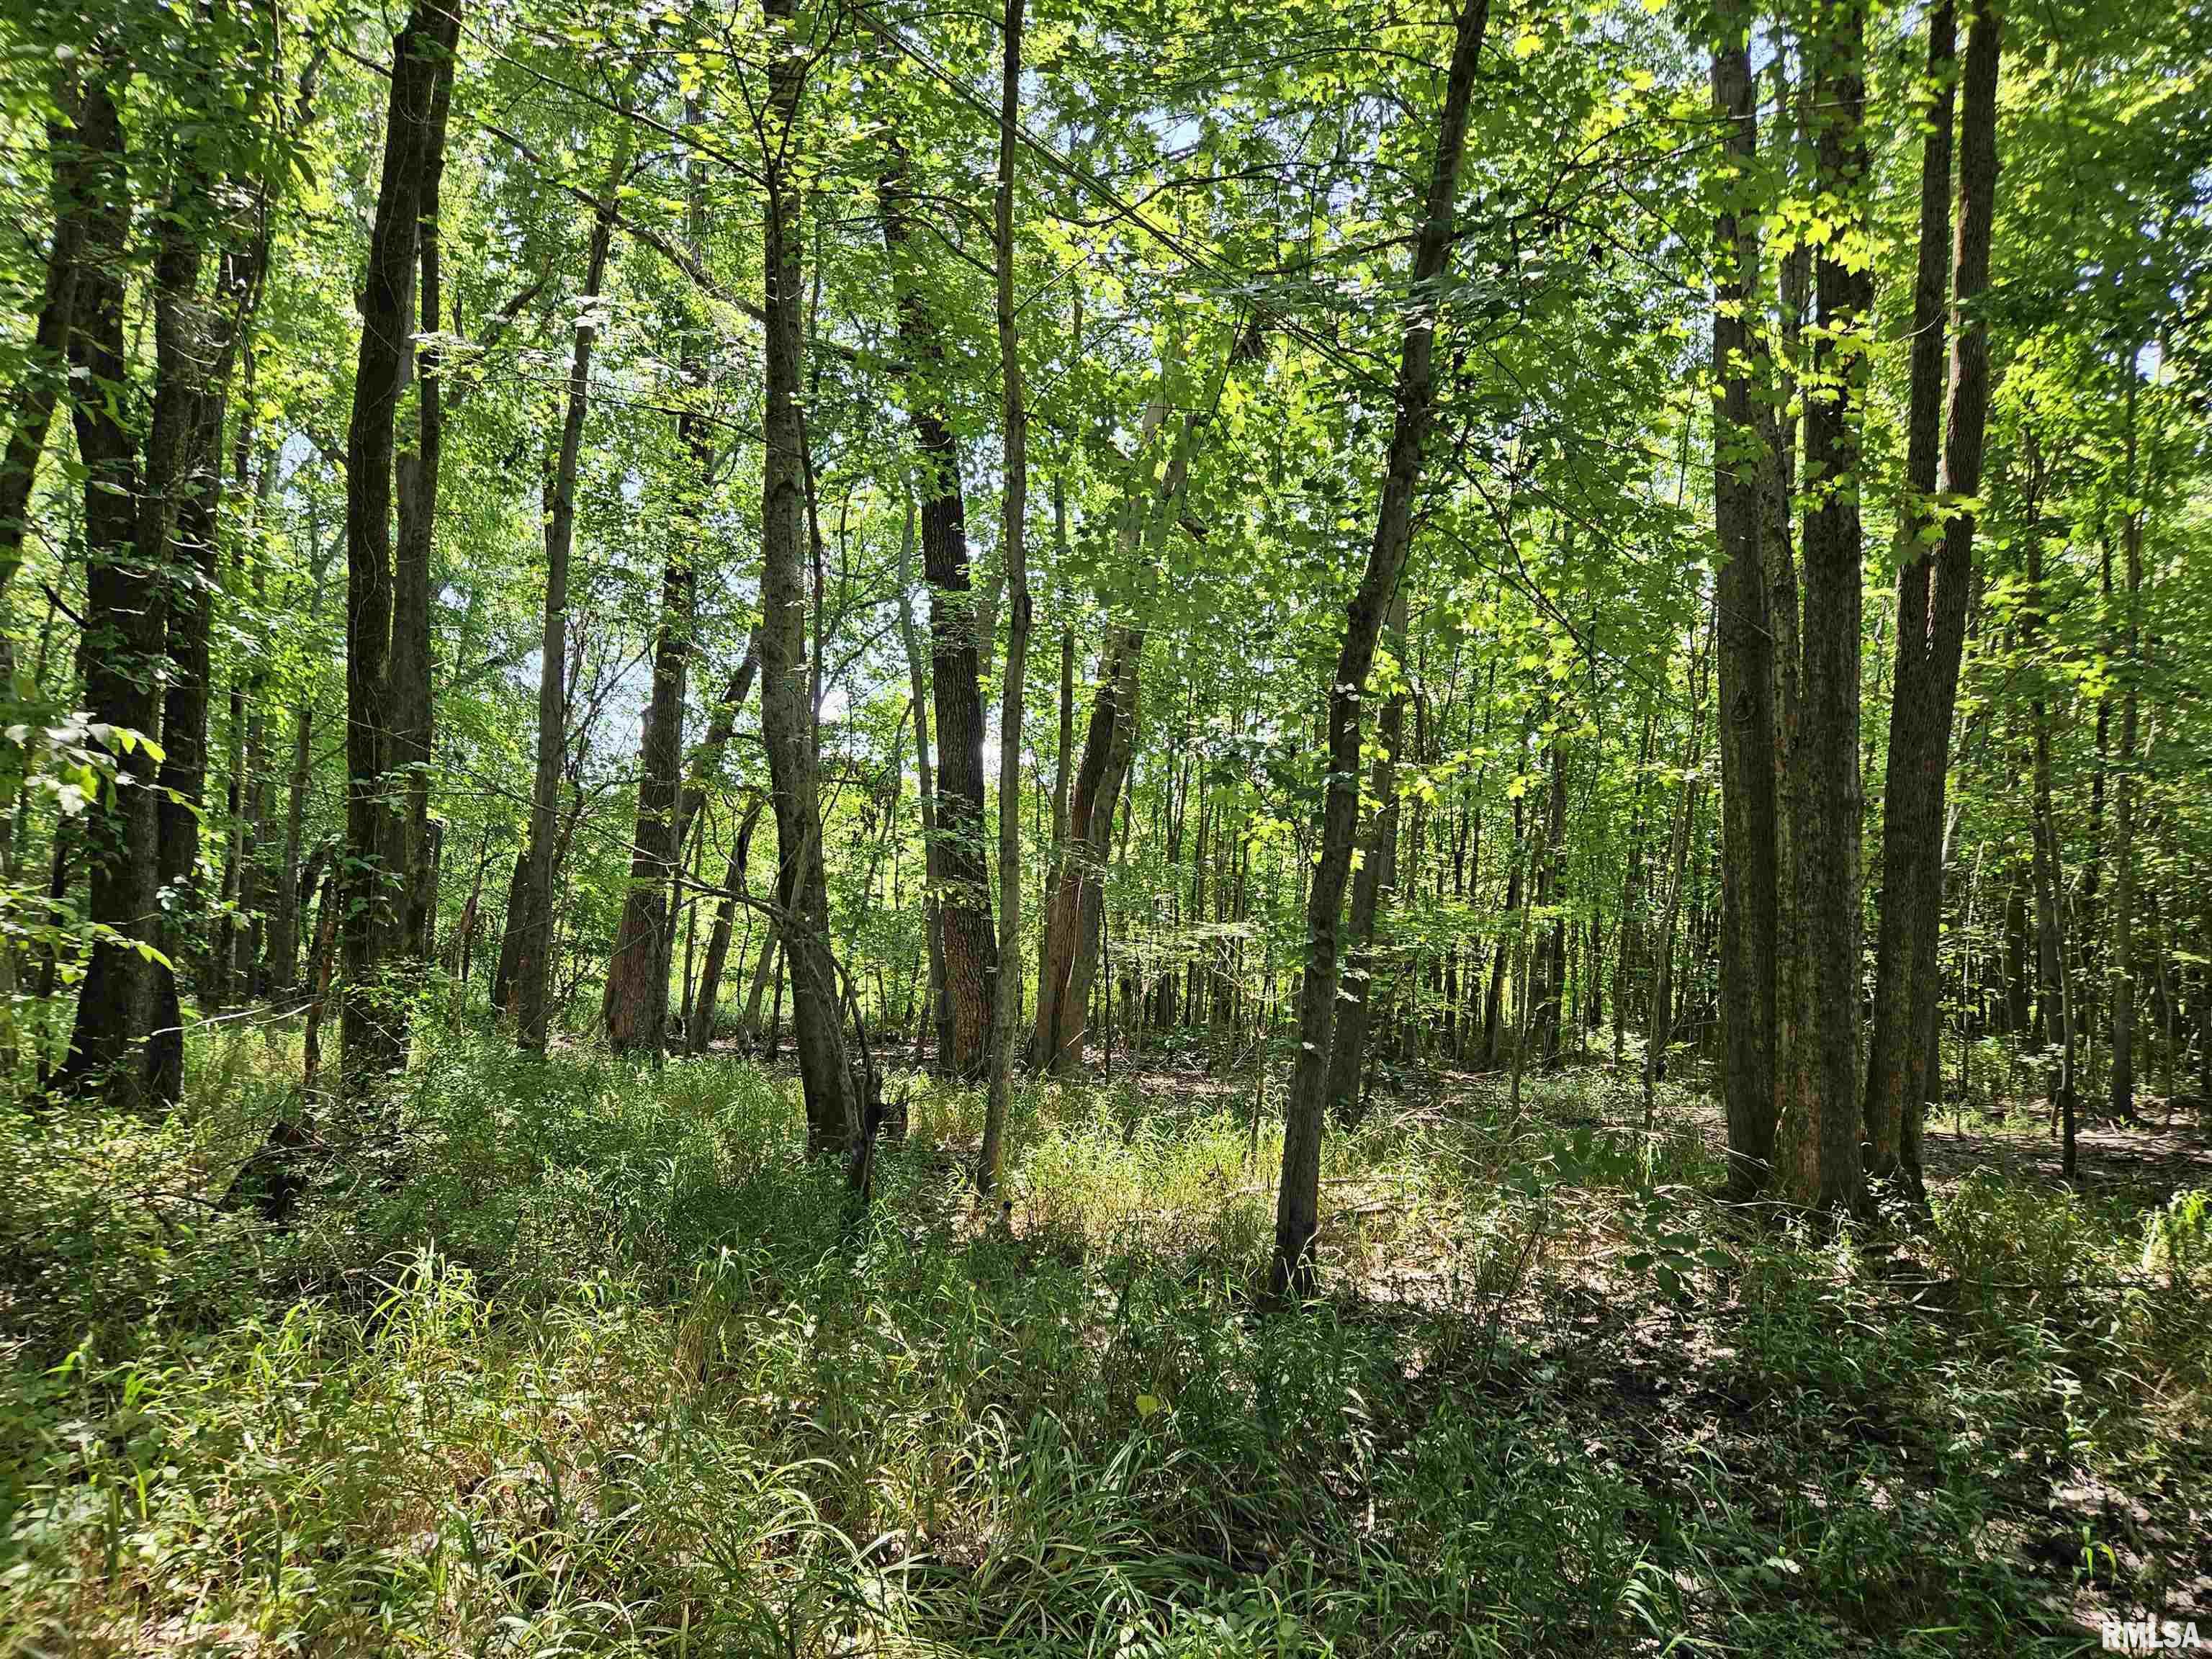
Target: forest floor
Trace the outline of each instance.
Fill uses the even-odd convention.
[[[2204,1125],[2085,1133],[2086,1193],[2067,1191],[2032,1113],[1930,1127],[1933,1224],[1887,1224],[1843,1241],[1715,1204],[1717,1116],[1693,1087],[1664,1085],[1647,1133],[1639,1088],[1596,1066],[1526,1079],[1517,1115],[1500,1079],[1409,1072],[1325,1149],[1322,1300],[1270,1313],[1259,1299],[1272,1228],[1280,1081],[1211,1074],[1197,1054],[1018,1096],[1004,1212],[967,1186],[981,1109],[975,1092],[915,1081],[908,1138],[883,1152],[873,1212],[854,1218],[834,1172],[807,1164],[792,1080],[720,1054],[646,1071],[578,1050],[536,1065],[475,1038],[442,1039],[417,1059],[395,1131],[328,1148],[302,1212],[281,1231],[227,1199],[242,1162],[296,1097],[296,1042],[280,1033],[204,1044],[192,1103],[174,1124],[0,1120],[0,1653],[1243,1654],[2070,1653],[2097,1650],[2106,1619],[2191,1620],[2212,1642],[2212,1245]]]

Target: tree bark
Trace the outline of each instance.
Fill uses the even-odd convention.
[[[1989,276],[1996,172],[1996,97],[2002,21],[1996,0],[1971,0],[1959,149],[1955,247],[1948,258],[1930,252],[1950,227],[1950,213],[1925,198],[1948,192],[1949,93],[1941,89],[1923,168],[1920,290],[1917,293],[1905,545],[1901,550],[1894,679],[1885,793],[1883,870],[1874,1014],[1869,1039],[1864,1118],[1872,1175],[1896,1175],[1914,1198],[1925,1196],[1917,1154],[1921,1117],[1941,1079],[1930,1074],[1927,1034],[1937,1018],[1948,764],[1971,587],[1976,515],[1966,503],[1978,494],[1990,383],[1986,324],[1978,313]],[[1947,89],[1951,43],[1937,34],[1947,16],[1931,18],[1929,75]],[[1948,269],[1950,284],[1948,377],[1923,362],[1945,331],[1941,289]],[[1936,389],[1948,379],[1940,463],[1933,457]]]
[[[113,783],[87,817],[88,921],[97,929],[79,994],[70,1048],[55,1085],[68,1096],[100,1091],[118,1109],[142,1109],[155,1103],[144,1046],[155,1015],[155,965],[141,951],[154,947],[159,921],[156,767],[145,744],[155,732],[163,636],[157,574],[140,560],[135,504],[140,487],[135,444],[118,412],[127,406],[123,253],[131,208],[117,99],[124,70],[110,58],[94,66],[77,114],[86,215],[69,351],[71,371],[97,393],[72,400],[77,450],[85,471],[86,641],[82,690],[88,712],[115,732],[101,744],[114,765]]]
[[[905,149],[895,132],[890,137],[878,199],[883,237],[892,264],[906,399],[920,462],[921,550],[931,598],[929,624],[937,763],[930,844],[935,854],[931,887],[951,1016],[951,1047],[938,1056],[946,1074],[970,1079],[982,1076],[988,1059],[996,963],[984,830],[984,710],[979,676],[990,626],[971,581],[958,446],[945,401],[947,369],[940,328],[913,276],[912,191]]]
[[[434,343],[422,347],[418,360],[416,444],[398,466],[398,530],[393,574],[393,611],[388,703],[392,723],[391,758],[400,799],[392,830],[398,893],[392,969],[410,1006],[428,962],[435,902],[434,839],[427,814],[434,737],[431,617],[435,526],[443,428],[439,350]],[[449,66],[438,77],[422,163],[416,288],[422,332],[434,338],[441,327],[439,216],[452,73]]]
[[[1023,0],[1006,0],[995,218],[997,325],[1002,378],[1004,498],[1001,539],[1009,618],[1008,646],[1001,692],[998,870],[1000,892],[988,1091],[977,1185],[985,1194],[996,1190],[1002,1174],[1018,1004],[1022,986],[1020,789],[1024,693],[1031,608],[1026,563],[1027,442],[1026,419],[1015,310],[1013,210],[1019,125]]]
[[[1362,1115],[1361,1082],[1370,1019],[1376,957],[1373,946],[1377,915],[1386,892],[1395,895],[1399,809],[1395,766],[1402,738],[1406,692],[1402,678],[1385,704],[1380,720],[1376,757],[1371,768],[1371,787],[1377,803],[1360,867],[1353,879],[1346,981],[1333,1040],[1325,1086],[1330,1114],[1340,1125],[1353,1126]],[[1407,596],[1402,581],[1392,599],[1387,629],[1402,677],[1407,644]]]
[[[1774,668],[1761,499],[1762,475],[1772,461],[1752,411],[1753,342],[1747,319],[1759,290],[1757,203],[1732,198],[1716,226],[1722,257],[1713,322],[1714,369],[1722,388],[1714,434],[1716,531],[1722,561],[1717,577],[1717,660],[1723,819],[1721,984],[1725,1049],[1721,1085],[1729,1135],[1726,1192],[1739,1202],[1756,1196],[1770,1180],[1774,1149],[1777,968],[1777,753]],[[1717,15],[1723,33],[1711,58],[1712,92],[1737,190],[1748,181],[1757,154],[1757,104],[1743,6],[1730,3]]]
[[[1816,177],[1822,194],[1838,204],[1833,231],[1814,261],[1818,327],[1804,418],[1808,502],[1802,538],[1803,615],[1798,728],[1790,754],[1796,927],[1802,943],[1796,1031],[1788,1079],[1795,1196],[1827,1213],[1856,1211],[1864,1194],[1859,1143],[1860,868],[1862,799],[1858,763],[1863,575],[1859,496],[1864,397],[1863,331],[1870,319],[1872,276],[1856,240],[1867,234],[1869,179],[1864,136],[1864,0],[1831,0],[1808,47],[1816,64]]]
[[[832,953],[806,650],[807,595],[801,556],[804,428],[799,402],[802,289],[799,186],[794,177],[800,94],[806,68],[793,36],[795,0],[762,0],[771,56],[763,133],[767,201],[763,267],[767,326],[761,642],[763,730],[778,834],[778,898],[793,995],[793,1021],[811,1152],[843,1155],[855,1149],[861,1125],[847,1067],[836,963]]]
[[[1320,1160],[1325,1115],[1325,1088],[1337,990],[1339,910],[1352,850],[1358,793],[1359,706],[1386,610],[1401,579],[1412,536],[1412,513],[1434,399],[1431,362],[1440,290],[1453,236],[1456,185],[1488,0],[1467,0],[1456,21],[1444,100],[1413,263],[1395,401],[1394,423],[1375,535],[1359,586],[1347,609],[1344,641],[1330,684],[1328,775],[1321,819],[1319,862],[1311,878],[1307,909],[1308,951],[1300,994],[1299,1047],[1285,1103],[1285,1146],[1270,1281],[1276,1297],[1308,1294],[1316,1283],[1311,1246],[1317,1229]]]
[[[405,852],[392,797],[396,751],[391,678],[395,618],[392,510],[394,424],[412,334],[408,302],[413,284],[433,134],[442,149],[442,114],[459,28],[459,0],[418,0],[396,38],[379,196],[360,307],[362,323],[347,445],[347,805],[342,911],[341,1092],[356,1106],[404,1057],[404,1013],[381,978],[395,931],[394,890]]]
[[[682,733],[699,568],[707,544],[703,514],[714,466],[702,342],[698,330],[686,326],[678,366],[687,400],[678,418],[678,445],[688,471],[674,514],[653,654],[652,688],[641,735],[641,775],[632,839],[629,885],[618,921],[604,989],[602,1012],[609,1044],[616,1051],[661,1054],[665,1041],[676,877],[696,805],[685,799]],[[694,151],[688,161],[686,246],[693,259],[702,258],[705,228],[705,159]],[[696,96],[687,101],[686,126],[701,125],[704,108]]]
[[[596,302],[605,282],[619,171],[611,171],[595,210],[589,237],[585,278],[579,302],[559,445],[544,484],[546,577],[541,629],[537,742],[530,822],[505,932],[513,951],[504,944],[495,987],[495,1007],[502,988],[512,997],[517,1044],[526,1051],[543,1054],[548,1045],[560,790],[567,739],[569,570],[573,549],[576,478],[588,405],[590,367],[597,333]]]

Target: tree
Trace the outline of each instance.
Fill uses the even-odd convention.
[[[1271,1279],[1274,1294],[1304,1293],[1312,1289],[1326,1081],[1337,990],[1337,919],[1357,818],[1360,742],[1358,708],[1387,608],[1402,573],[1412,536],[1412,515],[1434,398],[1431,364],[1443,274],[1452,240],[1457,180],[1488,0],[1468,0],[1455,20],[1454,45],[1410,282],[1385,482],[1365,569],[1347,611],[1343,641],[1328,693],[1328,775],[1318,837],[1320,852],[1307,902],[1307,951],[1299,998],[1299,1048],[1285,1108],[1285,1137]]]
[[[391,516],[395,418],[413,336],[409,312],[428,189],[442,161],[446,117],[459,22],[459,0],[419,0],[396,37],[378,203],[360,302],[362,325],[352,413],[347,433],[347,815],[341,940],[343,975],[341,1032],[343,1088],[349,1102],[364,1102],[378,1077],[404,1062],[408,1011],[384,976],[394,957],[396,882],[405,866],[404,823],[395,808],[393,669],[395,623]],[[403,677],[416,657],[416,644],[399,641]],[[401,628],[420,626],[420,617],[403,614]]]

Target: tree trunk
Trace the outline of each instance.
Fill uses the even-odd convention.
[[[95,64],[77,114],[86,216],[69,355],[71,372],[116,393],[75,400],[72,413],[79,455],[85,470],[86,633],[107,643],[84,654],[83,695],[87,711],[116,732],[103,743],[115,767],[116,785],[87,816],[88,921],[98,928],[79,993],[69,1053],[56,1083],[65,1094],[103,1091],[111,1106],[136,1110],[154,1103],[144,1047],[156,1012],[155,969],[141,949],[154,947],[158,923],[158,824],[155,761],[145,742],[155,735],[163,636],[157,574],[144,568],[137,551],[135,503],[140,489],[134,445],[119,416],[127,375],[124,336],[124,244],[131,211],[120,126],[109,76],[122,73],[112,61]]]
[[[1024,0],[1006,0],[997,190],[995,204],[996,317],[1002,379],[1004,496],[1001,541],[1009,617],[1008,650],[1002,682],[999,809],[999,915],[988,1092],[977,1182],[983,1194],[994,1192],[1001,1179],[1018,1003],[1022,985],[1020,787],[1026,662],[1032,615],[1024,547],[1027,489],[1026,421],[1015,310],[1013,206],[1019,114]]]
[[[1926,198],[1948,194],[1949,163],[1949,6],[1930,20],[1929,75],[1940,88],[1923,163],[1921,267],[1916,310],[1905,547],[1901,550],[1894,684],[1885,792],[1883,870],[1875,1000],[1865,1097],[1865,1128],[1874,1176],[1897,1174],[1914,1197],[1923,1196],[1918,1122],[1941,1079],[1929,1074],[1926,1038],[1938,1012],[1947,772],[1972,570],[1975,514],[1958,505],[1939,516],[1936,502],[1969,500],[1978,494],[1989,389],[1987,330],[1979,311],[1989,274],[1996,169],[1996,98],[2002,19],[1995,0],[1971,0],[1960,154],[1955,254],[1931,251],[1950,228],[1948,208]],[[1942,286],[1948,269],[1951,283],[1949,365],[1940,468],[1935,453],[1935,400],[1945,375],[1924,360],[1944,335]]]
[[[902,641],[908,667],[911,702],[914,713],[919,798],[925,865],[925,921],[929,968],[925,1020],[934,1036],[934,1067],[940,1075],[949,1073],[951,1046],[951,1011],[946,998],[941,912],[939,906],[941,847],[937,836],[935,781],[931,745],[927,677],[913,611],[911,580],[915,525],[915,506],[910,494],[907,496],[898,579],[898,599]]]
[[[398,886],[392,965],[398,988],[410,1006],[429,960],[435,903],[435,848],[428,810],[434,738],[431,613],[436,518],[443,428],[439,349],[434,342],[441,326],[439,216],[452,72],[449,66],[439,76],[422,165],[416,287],[421,329],[428,340],[419,353],[416,446],[398,464],[398,533],[394,556],[392,629],[387,699],[392,726],[390,757],[400,796],[391,854]]]
[[[836,963],[832,953],[806,654],[806,592],[801,559],[803,417],[799,404],[802,295],[799,194],[793,176],[799,99],[806,67],[791,39],[796,0],[762,0],[771,53],[763,141],[767,198],[764,251],[766,394],[762,594],[763,724],[778,834],[778,897],[792,988],[794,1030],[812,1152],[842,1155],[854,1149],[861,1127],[847,1069]]]
[[[1411,276],[1410,299],[1398,370],[1393,429],[1375,536],[1358,589],[1347,607],[1345,638],[1329,687],[1328,769],[1320,829],[1320,860],[1311,878],[1307,909],[1308,955],[1301,986],[1298,1050],[1285,1103],[1285,1135],[1270,1283],[1276,1296],[1310,1294],[1316,1281],[1311,1247],[1318,1225],[1319,1171],[1325,1112],[1325,1088],[1338,985],[1338,915],[1357,824],[1359,705],[1386,611],[1401,577],[1412,532],[1412,512],[1434,398],[1431,364],[1436,314],[1435,289],[1448,264],[1454,223],[1457,179],[1488,0],[1467,0],[1456,22],[1444,100]]]
[[[898,334],[910,420],[920,459],[921,550],[931,599],[929,624],[937,764],[929,844],[934,853],[931,891],[951,1018],[949,1050],[940,1048],[939,1063],[946,1074],[970,1080],[982,1077],[988,1065],[996,963],[984,825],[984,706],[980,687],[981,658],[988,647],[991,623],[971,583],[959,453],[945,400],[946,368],[941,329],[915,272],[913,201],[904,145],[895,131],[889,136],[879,196],[882,234],[893,267]]]
[[[357,1105],[404,1057],[405,1014],[380,981],[395,930],[395,887],[405,855],[392,797],[396,748],[391,684],[395,622],[392,507],[394,424],[412,333],[408,302],[413,285],[428,175],[442,156],[444,114],[459,27],[459,0],[418,1],[396,39],[379,196],[361,302],[362,322],[347,449],[347,762],[346,838],[342,912],[341,1085],[343,1098]]]
[[[611,172],[595,211],[588,244],[586,274],[578,308],[559,446],[544,485],[546,574],[541,631],[537,740],[530,823],[508,914],[499,972],[495,976],[495,1009],[502,988],[512,997],[518,1047],[543,1054],[548,1044],[560,788],[567,741],[569,572],[574,538],[575,483],[589,396],[589,372],[597,330],[595,303],[605,281],[619,170]]]
[[[1834,232],[1814,261],[1817,313],[1812,384],[1804,414],[1807,475],[1820,486],[1806,512],[1802,539],[1803,614],[1797,732],[1790,751],[1796,926],[1802,945],[1796,1042],[1789,1060],[1790,1126],[1794,1136],[1793,1189],[1800,1200],[1829,1213],[1857,1210],[1863,1193],[1859,1142],[1860,852],[1862,801],[1858,761],[1863,575],[1859,497],[1864,393],[1855,339],[1870,323],[1872,272],[1847,252],[1866,231],[1870,185],[1863,130],[1864,0],[1840,0],[1826,18],[1831,32],[1807,44],[1817,67],[1816,173],[1821,193],[1838,203]]]
[[[2134,933],[2136,893],[2136,844],[2137,795],[2136,779],[2140,684],[2143,669],[2142,642],[2142,542],[2146,509],[2138,503],[2136,417],[2140,378],[2132,358],[2122,365],[2127,377],[2125,468],[2130,503],[2122,525],[2126,573],[2124,662],[2115,846],[2115,895],[2110,971],[2111,1038],[2109,1106],[2113,1117],[2123,1123],[2134,1121],[2136,1083]]]
[[[684,326],[678,369],[687,398],[677,421],[678,442],[687,471],[675,507],[653,654],[652,687],[641,736],[641,775],[633,833],[629,884],[617,929],[603,994],[602,1013],[610,1046],[618,1053],[641,1052],[658,1057],[665,1048],[677,873],[702,792],[686,792],[682,732],[696,599],[697,570],[707,544],[703,514],[712,485],[713,453],[702,337],[696,327]],[[705,159],[695,151],[687,161],[686,248],[693,260],[702,259],[705,229]],[[754,655],[750,641],[734,692],[721,706],[732,724]],[[687,100],[686,127],[702,125],[704,107],[695,95]]]
[[[686,1030],[687,1049],[694,1055],[707,1054],[713,1041],[720,983],[731,948],[735,919],[747,892],[747,874],[751,836],[765,801],[757,796],[749,802],[738,824],[698,986],[693,998]]]
[[[1725,1044],[1722,1087],[1728,1130],[1727,1194],[1741,1201],[1763,1191],[1771,1173],[1774,1135],[1776,1009],[1776,746],[1773,669],[1760,492],[1765,447],[1752,412],[1753,343],[1746,316],[1759,290],[1759,233],[1749,204],[1732,204],[1720,216],[1716,233],[1724,261],[1717,289],[1713,327],[1715,371],[1722,387],[1715,431],[1715,523],[1722,562],[1717,577],[1717,660],[1723,819],[1721,990]],[[1725,125],[1724,150],[1740,180],[1751,173],[1757,151],[1757,104],[1742,5],[1731,3],[1718,15],[1723,34],[1711,56],[1715,106]]]
[[[1398,814],[1395,762],[1401,742],[1406,694],[1403,678],[1407,638],[1407,594],[1402,581],[1392,599],[1387,628],[1401,678],[1385,704],[1380,720],[1371,787],[1377,803],[1359,869],[1355,877],[1350,920],[1349,959],[1325,1085],[1330,1114],[1340,1125],[1354,1125],[1361,1115],[1361,1079],[1372,1011],[1371,996],[1376,959],[1373,945],[1377,915],[1384,893],[1395,891]]]

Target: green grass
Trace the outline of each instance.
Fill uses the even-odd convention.
[[[526,1064],[477,1041],[444,1042],[408,1079],[398,1140],[340,1156],[286,1233],[221,1206],[230,1174],[283,1106],[289,1051],[253,1037],[201,1053],[195,1103],[167,1127],[8,1116],[0,1133],[0,1651],[498,1654],[1786,1654],[2071,1652],[2094,1646],[2097,1615],[2202,1603],[2211,1267],[2202,1200],[2150,1212],[1975,1175],[1940,1193],[1933,1232],[1833,1243],[1723,1212],[1701,1195],[1718,1171],[1676,1094],[1646,1138],[1637,1096],[1596,1073],[1531,1080],[1517,1124],[1488,1092],[1375,1119],[1328,1144],[1325,1302],[1260,1313],[1279,1134],[1250,1089],[1033,1087],[1016,1102],[1006,1225],[964,1187],[981,1109],[975,1094],[917,1085],[908,1143],[884,1152],[872,1221],[854,1235],[834,1172],[807,1166],[792,1085],[719,1058],[646,1071],[587,1055]]]

